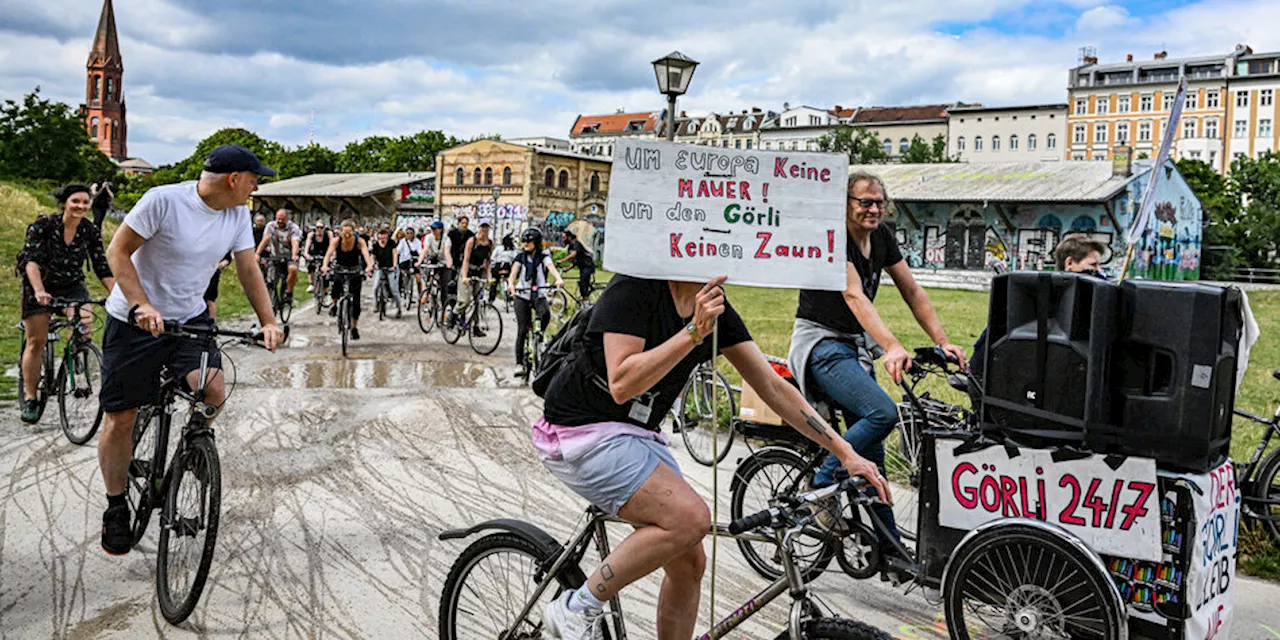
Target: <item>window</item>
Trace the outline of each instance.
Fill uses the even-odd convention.
[[[885,154],[890,155],[893,153],[893,141],[890,139],[885,139],[883,142],[883,150]]]
[[[1027,139],[1027,150],[1033,151],[1037,149],[1037,136],[1034,134],[1028,134]]]
[[[503,169],[502,186],[511,186],[512,182],[512,171],[510,167],[506,167]]]
[[[555,183],[555,171],[551,168],[547,168],[544,175],[544,185],[547,187],[553,187]]]
[[[1151,94],[1147,94],[1140,97],[1140,111],[1144,112],[1148,112],[1152,111],[1153,105],[1153,97]]]
[[[1217,166],[1217,151],[1210,149],[1208,157],[1208,163],[1213,166]]]
[[[600,179],[599,172],[593,172],[590,179],[589,184],[589,191],[594,193],[599,192],[600,188]]]
[[[105,98],[108,102],[114,100],[115,89],[115,85],[114,78],[108,77],[106,79],[106,89]]]
[[[981,152],[983,149],[983,138],[980,136],[975,136],[973,145],[975,152]]]
[[[1085,155],[1082,152],[1072,153],[1072,161],[1082,161],[1085,159]]]
[[[799,149],[799,145],[798,141],[791,141],[791,150],[795,151]]]
[[[92,99],[97,100],[101,98],[102,77],[98,75],[93,76],[92,91]]]
[[[1150,142],[1152,138],[1152,125],[1151,121],[1143,121],[1139,123],[1138,132],[1138,142]]]
[[[1103,161],[1107,160],[1107,151],[1104,150],[1100,151],[1094,151],[1092,158],[1095,161]]]
[[[1008,145],[1010,151],[1014,151],[1018,150],[1018,137],[1015,135],[1010,135]]]
[[[904,138],[900,139],[899,144],[899,150],[901,153],[905,153],[909,147],[910,143],[908,139],[904,137]]]
[[[1189,90],[1185,98],[1184,108],[1190,110],[1198,108],[1198,102],[1199,92],[1196,90]]]
[[[1046,149],[1056,149],[1056,134],[1051,133],[1046,135]]]
[[[1249,91],[1237,91],[1235,97],[1235,106],[1238,108],[1247,108],[1249,105]]]
[[[812,140],[808,140],[805,144],[805,149],[809,151],[811,151],[815,150],[815,142]]]
[[[766,150],[770,150],[773,148],[772,145],[772,141],[765,141],[764,146]]]
[[[1087,99],[1084,98],[1080,98],[1075,101],[1075,115],[1083,115],[1087,114]]]
[[[1108,140],[1108,128],[1106,123],[1095,123],[1094,130],[1094,142],[1100,144],[1106,144]]]
[[[1205,109],[1216,109],[1220,107],[1219,96],[1220,95],[1218,90],[1212,90],[1206,92],[1206,100]]]
[[[1165,91],[1163,94],[1163,102],[1162,111],[1171,111],[1173,107],[1173,103],[1177,93],[1170,91]]]
[[[484,185],[493,185],[493,173],[492,168],[485,168],[484,173]]]
[[[464,170],[460,167],[458,167],[455,172],[455,185],[462,185],[464,182]]]
[[[1269,138],[1272,136],[1272,119],[1260,119],[1258,129],[1258,137]]]
[[[734,142],[734,144],[735,148],[740,149],[742,148],[742,140],[737,138]]]
[[[1218,139],[1218,119],[1207,119],[1205,122],[1205,138]]]
[[[1096,113],[1100,115],[1105,115],[1109,113],[1110,101],[1110,96],[1100,96],[1096,104]]]
[[[753,141],[749,139],[745,141],[745,148],[749,150],[752,149],[753,145]]]
[[[798,116],[793,116],[785,119],[785,126],[792,127],[797,126]]]
[[[1274,89],[1265,89],[1259,91],[1259,106],[1265,107],[1272,106],[1274,101]]]
[[[558,184],[558,188],[563,189],[569,188],[569,172],[562,169],[559,174]]]
[[[1117,100],[1117,111],[1120,113],[1126,113],[1130,112],[1130,96],[1120,96]]]
[[[477,167],[473,172],[473,184],[478,185],[482,184],[482,173],[481,169]]]
[[[1197,121],[1193,118],[1187,118],[1183,122],[1182,138],[1192,138],[1196,137],[1196,129]]]
[[[822,124],[821,117],[814,115],[810,115],[810,125],[816,126]]]
[[[1074,131],[1073,142],[1076,144],[1082,144],[1086,143],[1087,136],[1086,125],[1082,124],[1075,124]]]
[[[91,121],[90,133],[90,137],[97,140],[99,133],[99,123],[100,121],[98,117],[93,117]]]
[[[1246,153],[1242,151],[1237,151],[1232,154],[1232,158],[1233,162],[1240,159],[1245,157]]]
[[[962,135],[956,139],[956,151],[965,151],[965,139]]]
[[[1000,150],[1000,140],[999,136],[991,136],[991,151],[996,152]]]
[[[1190,159],[1199,160],[1202,154],[1200,150],[1192,150],[1188,151],[1187,155]]]
[[[1129,122],[1118,122],[1116,125],[1116,129],[1115,136],[1117,144],[1125,144],[1129,141],[1130,127]]]
[[[1233,137],[1238,138],[1243,138],[1248,136],[1248,120],[1236,120],[1234,124]]]

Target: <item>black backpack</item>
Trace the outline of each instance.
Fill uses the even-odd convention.
[[[551,338],[544,349],[531,382],[532,389],[538,397],[544,398],[548,388],[556,374],[564,367],[565,363],[579,357],[585,357],[584,340],[594,306],[586,306],[575,313]]]

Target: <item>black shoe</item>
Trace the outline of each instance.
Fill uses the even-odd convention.
[[[118,556],[128,554],[132,548],[133,538],[129,505],[110,506],[104,513],[101,544],[104,551],[108,554]]]
[[[351,333],[351,340],[360,340],[360,334],[358,328],[352,326]]]
[[[396,319],[400,319],[402,316],[402,310],[398,308],[397,307],[396,314]]]
[[[40,412],[39,401],[33,398],[31,399],[24,399],[21,403],[21,418],[24,423],[30,424],[34,424],[38,422],[40,418]]]
[[[882,545],[881,550],[882,565],[880,576],[881,582],[887,582],[896,587],[897,586],[915,581],[918,568],[910,559],[903,557],[892,545]]]
[[[329,315],[332,317],[336,317],[337,311],[337,309],[336,304],[330,306],[329,311]]]
[[[486,336],[486,334],[483,330],[478,327],[474,327],[472,331],[474,337],[482,338]]]

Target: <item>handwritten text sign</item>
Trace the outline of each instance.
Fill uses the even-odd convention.
[[[1187,600],[1191,607],[1192,616],[1188,618],[1184,637],[1199,639],[1229,638],[1233,607],[1233,587],[1235,580],[1241,495],[1235,481],[1235,472],[1232,463],[1228,462],[1207,474],[1189,477],[1193,485],[1208,490],[1202,493],[1191,492],[1197,527],[1193,542],[1191,563],[1187,570]]]
[[[644,140],[623,140],[616,146],[608,198],[605,269],[632,276],[685,281],[705,281],[726,273],[731,283],[756,286],[840,290],[846,289],[845,219],[848,161],[843,155],[778,151],[749,151]]]
[[[990,521],[1010,517],[1034,518],[1064,527],[1099,553],[1141,560],[1161,561],[1160,509],[1154,460],[1144,458],[1127,458],[1114,470],[1099,456],[1055,462],[1050,451],[1023,448],[1011,459],[1003,446],[994,446],[970,453],[954,454],[957,441],[939,439],[936,445],[940,525],[968,530]]]

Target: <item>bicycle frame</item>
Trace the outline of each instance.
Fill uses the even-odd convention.
[[[1258,512],[1255,508],[1260,506],[1264,512],[1269,511],[1269,507],[1280,505],[1280,500],[1251,497],[1255,474],[1259,471],[1259,463],[1269,446],[1270,441],[1275,435],[1280,434],[1280,406],[1278,406],[1275,414],[1272,419],[1268,420],[1245,410],[1235,409],[1234,414],[1265,426],[1263,435],[1246,466],[1240,483],[1243,497],[1242,506],[1245,516],[1255,520],[1276,522],[1280,521],[1280,514],[1272,515]]]

